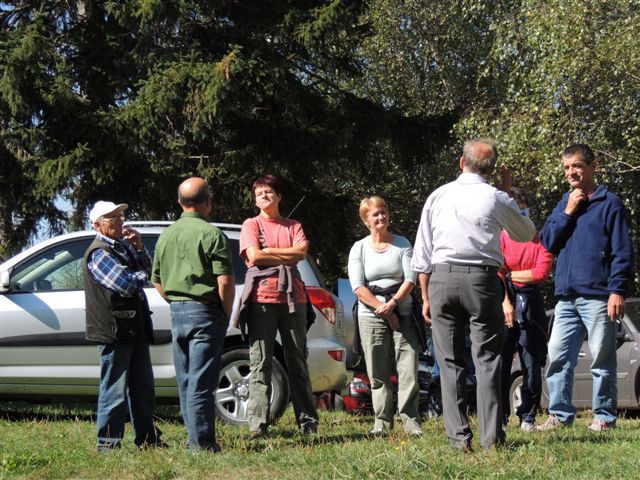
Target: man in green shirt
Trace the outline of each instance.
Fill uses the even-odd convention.
[[[179,392],[181,411],[188,434],[188,445],[190,449],[203,449],[219,451],[215,436],[215,409],[214,394],[217,387],[222,349],[234,300],[235,288],[230,250],[227,238],[218,228],[211,225],[206,220],[211,211],[211,194],[209,186],[204,179],[195,177],[185,180],[178,188],[178,202],[183,210],[181,218],[160,235],[156,246],[151,280],[156,289],[171,305],[173,353]]]

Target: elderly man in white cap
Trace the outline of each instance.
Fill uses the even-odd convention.
[[[143,290],[148,278],[152,259],[144,246],[139,232],[123,226],[123,212],[129,205],[98,201],[91,210],[89,216],[97,235],[85,254],[83,263],[86,307],[86,339],[97,344],[100,356],[100,384],[97,414],[98,452],[106,452],[119,447],[122,441],[128,404],[131,420],[135,433],[135,444],[140,448],[165,446],[153,421],[155,401],[153,372],[148,345],[153,342],[153,329],[147,300]]]

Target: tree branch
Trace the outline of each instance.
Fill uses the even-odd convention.
[[[640,172],[640,165],[633,165],[629,163],[623,161],[619,159],[615,156],[608,152],[603,150],[597,150],[597,152],[603,155],[612,159],[616,163],[624,167],[625,169],[620,170],[616,173],[625,173]]]

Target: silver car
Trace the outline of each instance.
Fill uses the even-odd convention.
[[[631,298],[626,301],[625,316],[617,322],[617,371],[618,393],[618,408],[632,410],[640,409],[640,298]],[[575,371],[572,403],[577,409],[590,409],[592,405],[592,376],[590,368],[593,359],[589,350],[586,338],[579,352],[577,365]],[[522,386],[522,374],[517,354],[514,358],[510,389],[512,412],[514,412],[521,401],[520,390]],[[548,387],[543,374],[543,392],[541,400],[541,406],[547,409],[549,402],[549,394]],[[551,326],[553,319],[553,311],[549,312]]]
[[[0,264],[0,399],[17,399],[39,401],[96,399],[99,382],[99,359],[96,347],[85,340],[85,323],[82,263],[84,253],[95,236],[95,231],[82,231],[59,236],[36,245]],[[316,320],[308,332],[308,360],[313,392],[341,391],[347,383],[343,326],[343,311],[340,299],[322,287],[321,278],[312,261],[299,262],[299,269],[315,309]],[[249,387],[249,348],[237,329],[230,327],[225,340],[216,406],[220,418],[232,424],[246,424]],[[152,312],[156,343],[151,348],[157,400],[163,403],[177,403],[178,395],[172,356],[170,314],[169,306],[150,284],[145,290]],[[286,367],[278,338],[273,369],[272,417],[276,418],[284,412],[289,401]],[[238,253],[240,225],[217,224],[229,238],[232,250],[236,280],[236,310],[238,305],[246,268]],[[153,253],[157,238],[171,222],[127,222],[140,232],[147,248]]]

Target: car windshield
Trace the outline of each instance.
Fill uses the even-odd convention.
[[[90,242],[90,238],[81,240],[65,242],[36,256],[15,271],[11,278],[10,288],[14,291],[35,291],[83,289],[82,261],[83,255]]]

